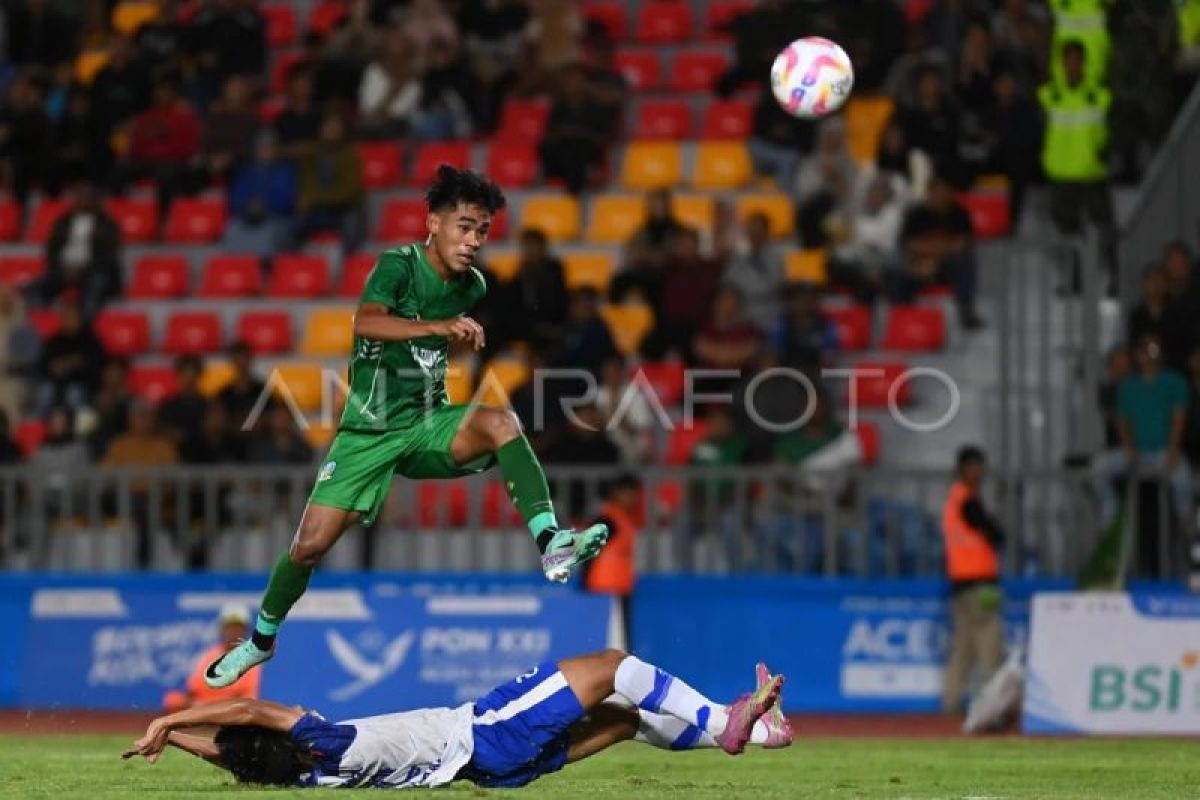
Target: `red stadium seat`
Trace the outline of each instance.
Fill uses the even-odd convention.
[[[273,94],[285,94],[292,73],[299,65],[308,61],[308,55],[302,51],[282,52],[276,56],[271,71],[271,80],[270,89]]]
[[[375,256],[367,253],[360,253],[348,257],[343,265],[337,291],[337,297],[357,299],[361,296],[367,277],[373,268],[376,260]]]
[[[43,341],[48,340],[61,329],[62,322],[60,313],[53,309],[28,309],[27,314],[27,319],[32,327],[36,330]]]
[[[677,404],[683,397],[685,389],[685,367],[682,361],[663,361],[661,362],[647,362],[641,365],[634,373],[633,377],[636,381],[637,372],[641,372],[643,380],[650,385],[662,406],[668,408]]]
[[[872,323],[871,312],[867,307],[860,305],[845,306],[821,309],[833,322],[837,331],[837,336],[839,349],[849,351],[867,349],[871,344]]]
[[[44,421],[35,419],[23,420],[16,424],[12,435],[14,440],[26,458],[32,455],[38,449],[45,438],[46,432],[46,425]]]
[[[226,218],[226,206],[223,198],[179,198],[174,201],[168,215],[165,237],[167,241],[175,243],[209,243],[217,240],[223,235]]]
[[[454,527],[466,527],[469,519],[469,493],[466,485],[461,482],[441,481],[422,481],[418,486],[418,525],[423,528]]]
[[[692,125],[692,110],[689,103],[682,101],[647,101],[641,103],[638,107],[633,136],[638,139],[658,139],[681,140],[689,135]]]
[[[883,349],[912,352],[923,352],[939,350],[945,345],[946,326],[944,314],[940,307],[932,306],[894,306],[889,312],[881,345]]]
[[[501,186],[507,188],[526,188],[535,183],[539,173],[539,160],[534,139],[526,143],[497,141],[489,147],[487,156],[486,173]]]
[[[729,38],[729,34],[725,29],[734,18],[744,13],[755,5],[753,0],[710,0],[705,9],[704,24],[704,33],[706,38],[713,40],[724,40]]]
[[[694,26],[691,4],[674,0],[655,0],[650,2],[643,2],[639,10],[637,22],[636,39],[641,42],[651,44],[670,44],[684,42],[691,37]]]
[[[250,255],[219,255],[211,258],[206,265],[197,294],[201,298],[242,298],[260,294],[262,283],[261,269],[258,257]]]
[[[157,255],[144,255],[135,262],[132,278],[126,288],[126,296],[131,299],[172,299],[182,297],[188,293],[190,281],[188,261],[183,256]]]
[[[398,145],[388,142],[372,142],[358,144],[364,186],[368,189],[379,189],[397,186],[402,182],[402,173],[401,152]]]
[[[292,5],[285,3],[273,3],[262,6],[261,10],[266,23],[267,35],[267,42],[270,48],[275,49],[289,47],[295,43],[298,27],[296,12]]]
[[[911,397],[911,383],[902,379],[906,374],[908,365],[896,362],[860,362],[852,367],[856,372],[848,379],[855,384],[857,391],[857,404],[860,408],[889,409],[889,392],[894,392],[896,404],[906,405]],[[850,392],[847,391],[847,403],[851,398]]]
[[[152,241],[157,237],[159,221],[156,201],[152,199],[111,198],[104,203],[106,209],[118,224],[124,241],[128,243],[142,243]]]
[[[21,209],[13,199],[3,198],[0,202],[0,241],[7,242],[15,241],[20,236]]]
[[[622,41],[626,39],[628,25],[627,21],[625,4],[621,2],[585,2],[580,9],[587,21],[599,23],[604,26],[611,41]]]
[[[689,463],[693,451],[698,443],[704,439],[707,434],[709,426],[707,420],[701,419],[694,419],[691,426],[685,426],[682,421],[678,422],[669,435],[664,456],[664,462],[668,465],[684,465]]]
[[[39,255],[9,255],[0,257],[0,284],[12,286],[20,286],[40,277],[45,270],[45,260]]]
[[[423,240],[427,234],[426,220],[427,214],[425,203],[422,199],[393,199],[386,202],[380,214],[379,223],[374,239],[385,242],[407,242],[415,240]]]
[[[700,132],[700,139],[747,139],[751,135],[753,126],[753,107],[748,103],[736,100],[712,101],[704,110]]]
[[[222,327],[220,318],[216,312],[177,312],[168,317],[162,350],[169,355],[199,355],[208,354],[218,351],[222,345]]]
[[[246,342],[255,354],[274,354],[290,352],[293,348],[293,341],[291,313],[287,311],[247,311],[241,315],[237,322],[236,333],[237,340]]]
[[[506,491],[502,482],[498,481],[491,481],[485,484],[482,501],[483,505],[481,517],[482,525],[487,528],[522,527],[524,523],[522,517],[513,504]]]
[[[510,99],[504,103],[498,128],[493,138],[496,141],[519,143],[532,146],[541,140],[549,113],[549,104],[543,100],[520,100]]]
[[[34,210],[24,237],[25,241],[33,243],[45,243],[49,237],[51,230],[60,217],[69,209],[70,203],[65,200],[59,200],[43,199]]]
[[[276,257],[266,291],[268,297],[295,299],[320,297],[329,294],[329,266],[323,257],[311,255],[285,254]]]
[[[310,15],[308,23],[309,29],[323,37],[329,35],[348,14],[347,0],[322,0],[319,4],[314,7]]]
[[[460,168],[470,167],[470,145],[465,142],[439,142],[421,145],[415,157],[411,181],[415,185],[423,187],[431,183],[435,178],[438,167],[444,163]]]
[[[498,241],[507,237],[509,225],[508,224],[509,215],[507,209],[502,209],[492,218],[489,233],[489,241]]]
[[[676,55],[672,66],[670,88],[680,92],[709,92],[718,78],[728,67],[728,59],[724,53],[709,51],[685,52]]]
[[[873,421],[859,419],[857,423],[856,432],[860,447],[863,463],[870,465],[878,463],[880,452],[880,432],[877,424]]]
[[[145,313],[140,311],[128,311],[108,309],[99,313],[93,324],[94,333],[106,352],[111,355],[130,357],[140,355],[148,351],[150,340],[150,330],[149,321]]]
[[[972,192],[960,194],[958,198],[970,215],[975,236],[983,240],[1005,237],[1011,232],[1012,224],[1009,196],[1007,192],[988,191],[984,192]]]
[[[617,52],[614,57],[614,66],[622,75],[632,91],[637,92],[653,90],[659,88],[662,83],[662,66],[659,53],[655,50],[643,49],[636,50],[622,50]]]
[[[132,393],[152,404],[157,405],[163,401],[177,394],[179,390],[177,376],[173,367],[169,365],[148,366],[144,365],[135,365],[129,371],[128,384]]]

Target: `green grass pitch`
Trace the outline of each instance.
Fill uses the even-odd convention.
[[[737,759],[712,751],[672,754],[630,742],[516,792],[483,790],[461,782],[436,794],[449,797],[592,798],[637,798],[641,800],[729,800],[733,798],[799,798],[925,800],[1049,798],[1056,800],[1139,799],[1200,797],[1198,745],[1184,741],[1026,740],[1008,738],[965,740],[799,740],[789,751],[752,750]],[[0,736],[0,800],[75,797],[97,800],[169,798],[346,797],[346,790],[259,790],[236,786],[224,774],[177,751],[168,752],[158,765],[120,761],[117,754],[132,737],[78,735],[56,737]]]

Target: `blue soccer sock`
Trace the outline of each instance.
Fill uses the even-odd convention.
[[[658,714],[667,714],[694,726],[700,731],[715,736],[723,732],[728,721],[728,713],[725,707],[708,699],[683,681],[668,673],[633,656],[627,656],[617,668],[614,683],[615,691],[642,710]]]

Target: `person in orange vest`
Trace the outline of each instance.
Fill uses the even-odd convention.
[[[631,597],[636,579],[636,540],[643,522],[641,482],[632,473],[623,473],[610,481],[606,487],[604,501],[593,523],[607,524],[610,535],[606,548],[583,571],[583,585],[587,592],[614,596],[618,604],[625,642],[631,642]]]
[[[207,666],[235,646],[247,635],[250,618],[247,610],[239,604],[228,604],[221,609],[218,619],[219,634],[217,642],[200,656],[186,682],[184,690],[169,690],[164,697],[164,708],[171,713],[195,706],[232,698],[259,698],[262,670],[252,670],[241,680],[228,687],[214,689],[209,687],[203,678]]]
[[[958,452],[956,476],[943,508],[942,527],[951,597],[952,635],[949,661],[945,671],[942,690],[942,711],[948,715],[960,711],[964,687],[973,667],[979,667],[981,682],[985,682],[1000,666],[1003,653],[999,552],[1004,537],[999,525],[984,508],[979,492],[985,473],[985,455],[979,448],[968,446]]]

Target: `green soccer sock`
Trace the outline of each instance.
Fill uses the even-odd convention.
[[[277,560],[272,570],[256,621],[252,640],[256,647],[265,652],[272,648],[279,626],[293,606],[305,592],[314,568],[295,565],[291,560],[289,554],[286,550]]]
[[[511,500],[525,521],[542,553],[551,536],[546,534],[558,528],[545,474],[526,437],[521,435],[501,446],[495,453]]]

